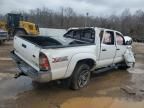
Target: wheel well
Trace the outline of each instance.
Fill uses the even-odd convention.
[[[92,59],[84,59],[79,61],[78,61],[76,65],[80,63],[84,63],[90,66],[91,69],[95,64],[95,61]]]

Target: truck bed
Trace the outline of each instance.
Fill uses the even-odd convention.
[[[23,37],[23,39],[28,41],[39,46],[48,46],[59,45],[63,45],[61,43],[49,37],[39,36],[35,37],[29,36],[21,36],[22,39]]]
[[[15,51],[14,51],[17,56],[18,56],[27,63],[33,67],[37,70],[39,70],[38,63],[39,65],[39,59],[36,59],[39,57],[39,53],[44,49],[54,49],[61,48],[74,47],[85,46],[94,45],[94,44],[81,41],[73,39],[68,38],[64,38],[65,40],[66,41],[62,41],[61,39],[51,37],[39,36],[35,37],[31,36],[15,36],[14,39],[14,45]]]
[[[35,45],[40,47],[41,48],[45,49],[50,48],[58,48],[71,47],[80,46],[93,45],[94,43],[87,42],[79,40],[67,38],[53,37],[39,36],[35,37],[31,36],[21,36],[19,37]]]

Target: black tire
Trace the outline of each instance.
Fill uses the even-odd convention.
[[[15,35],[19,35],[18,36],[22,35],[26,35],[26,34],[24,30],[17,30],[15,33]]]
[[[74,70],[73,75],[72,73],[70,88],[74,90],[77,90],[83,88],[88,85],[88,84],[90,80],[90,76],[91,74],[89,65],[88,65],[84,63],[78,63],[75,69]]]
[[[125,70],[131,67],[127,66],[127,63],[126,65],[125,61],[122,62],[118,64],[118,69]]]

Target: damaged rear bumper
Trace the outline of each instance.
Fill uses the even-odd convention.
[[[20,70],[16,76],[15,75],[16,78],[22,75],[29,76],[31,79],[32,77],[32,80],[39,82],[48,82],[52,80],[52,73],[49,71],[38,71],[29,65],[20,58],[13,52],[15,51],[11,51],[11,56],[16,63],[19,70]]]

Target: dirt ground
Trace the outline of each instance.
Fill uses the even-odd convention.
[[[10,57],[9,52],[13,49],[12,42],[12,41],[8,42],[7,42],[1,46],[0,47],[0,108],[144,108],[144,44],[136,43],[134,43],[133,48],[136,55],[136,63],[135,68],[127,69],[129,70],[124,70],[112,69],[103,73],[99,74],[94,74],[88,86],[88,87],[85,88],[81,90],[75,91],[71,90],[56,82],[50,83],[39,84],[32,82],[30,78],[24,76],[17,79],[13,78],[14,74],[18,71],[15,64]]]

